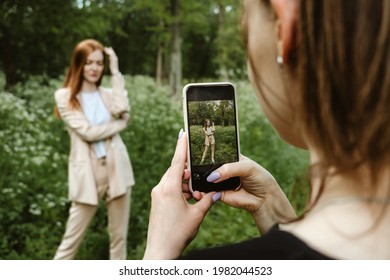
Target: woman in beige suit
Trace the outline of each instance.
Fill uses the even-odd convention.
[[[211,148],[211,160],[213,164],[215,163],[214,159],[215,143],[214,133],[215,131],[214,122],[210,123],[212,122],[208,119],[206,119],[204,123],[203,130],[203,131],[205,135],[205,139],[204,144],[205,142],[205,147],[200,164],[203,164],[204,161],[209,147]]]
[[[118,133],[125,129],[128,123],[130,110],[127,92],[124,87],[124,79],[119,71],[117,56],[112,48],[104,48],[102,44],[92,39],[81,41],[75,48],[69,69],[63,87],[55,92],[56,111],[67,127],[70,137],[71,144],[68,171],[69,197],[72,202],[70,209],[65,233],[55,255],[54,259],[73,259],[77,252],[84,235],[96,211],[99,200],[105,196],[108,213],[108,224],[110,239],[110,259],[127,259],[126,244],[130,205],[131,188],[134,184],[134,178],[132,168],[126,147]],[[109,55],[112,89],[108,89],[100,86],[103,74],[105,54]]]

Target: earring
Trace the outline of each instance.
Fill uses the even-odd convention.
[[[283,75],[284,71],[284,61],[282,56],[280,55],[278,55],[276,59],[276,60],[278,64],[280,73],[282,73]]]
[[[284,63],[284,61],[282,53],[282,43],[279,41],[277,45],[277,54],[276,61],[281,71],[283,71]]]
[[[284,66],[283,65],[283,57],[280,55],[278,55],[276,59],[277,62],[280,67]]]
[[[281,38],[281,22],[279,18],[275,23],[275,29],[274,27],[275,34],[275,38],[276,48],[277,54],[276,61],[279,66],[281,72],[283,72],[284,63],[282,53],[283,55],[283,42]]]

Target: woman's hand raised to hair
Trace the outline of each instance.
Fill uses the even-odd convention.
[[[104,52],[108,55],[109,59],[109,64],[110,70],[112,75],[116,75],[120,73],[119,71],[118,58],[115,52],[112,47],[105,47],[104,50]]]
[[[249,211],[252,215],[259,230],[262,234],[266,233],[275,223],[284,222],[288,221],[296,217],[295,212],[287,198],[272,175],[268,171],[258,164],[246,157],[241,155],[239,162],[225,164],[208,176],[208,181],[213,182],[221,182],[231,177],[240,177],[241,183],[241,188],[235,191],[233,190],[222,192],[221,201],[231,206]]]
[[[208,193],[202,197],[199,193],[193,195],[200,199],[200,200],[194,204],[187,203],[190,196],[187,192],[188,190],[188,185],[185,181],[189,179],[190,173],[186,168],[187,148],[187,138],[186,134],[181,132],[181,136],[178,140],[175,153],[170,166],[162,178],[158,185],[153,188],[152,193],[152,203],[150,215],[146,251],[145,249],[144,259],[174,259],[179,257],[184,249],[195,236],[203,219],[214,203],[214,199],[219,195],[213,197],[214,193]]]

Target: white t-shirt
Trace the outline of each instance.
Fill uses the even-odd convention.
[[[111,116],[104,103],[98,91],[96,91],[91,93],[87,92],[81,92],[82,108],[84,113],[91,125],[99,125],[104,124],[110,122]],[[95,152],[97,158],[101,158],[106,156],[106,151],[105,144],[104,140],[100,140],[93,143],[93,148]]]

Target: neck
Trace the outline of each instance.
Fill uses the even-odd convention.
[[[95,83],[91,83],[87,81],[84,80],[82,85],[81,90],[83,92],[95,92],[97,89],[97,85]]]
[[[390,167],[386,167],[383,171],[377,174],[372,174],[366,166],[362,165],[361,167],[351,171],[341,173],[335,172],[337,170],[330,168],[324,182],[322,179],[320,174],[313,174],[311,180],[312,192],[310,200],[311,204],[315,201],[319,193],[322,194],[318,200],[319,204],[325,201],[332,199],[347,198],[351,199],[356,198],[360,198],[364,200],[368,200],[377,201],[381,200],[385,201],[390,199]],[[313,166],[321,160],[316,152],[310,150],[310,162]],[[375,181],[371,180],[375,177]]]

